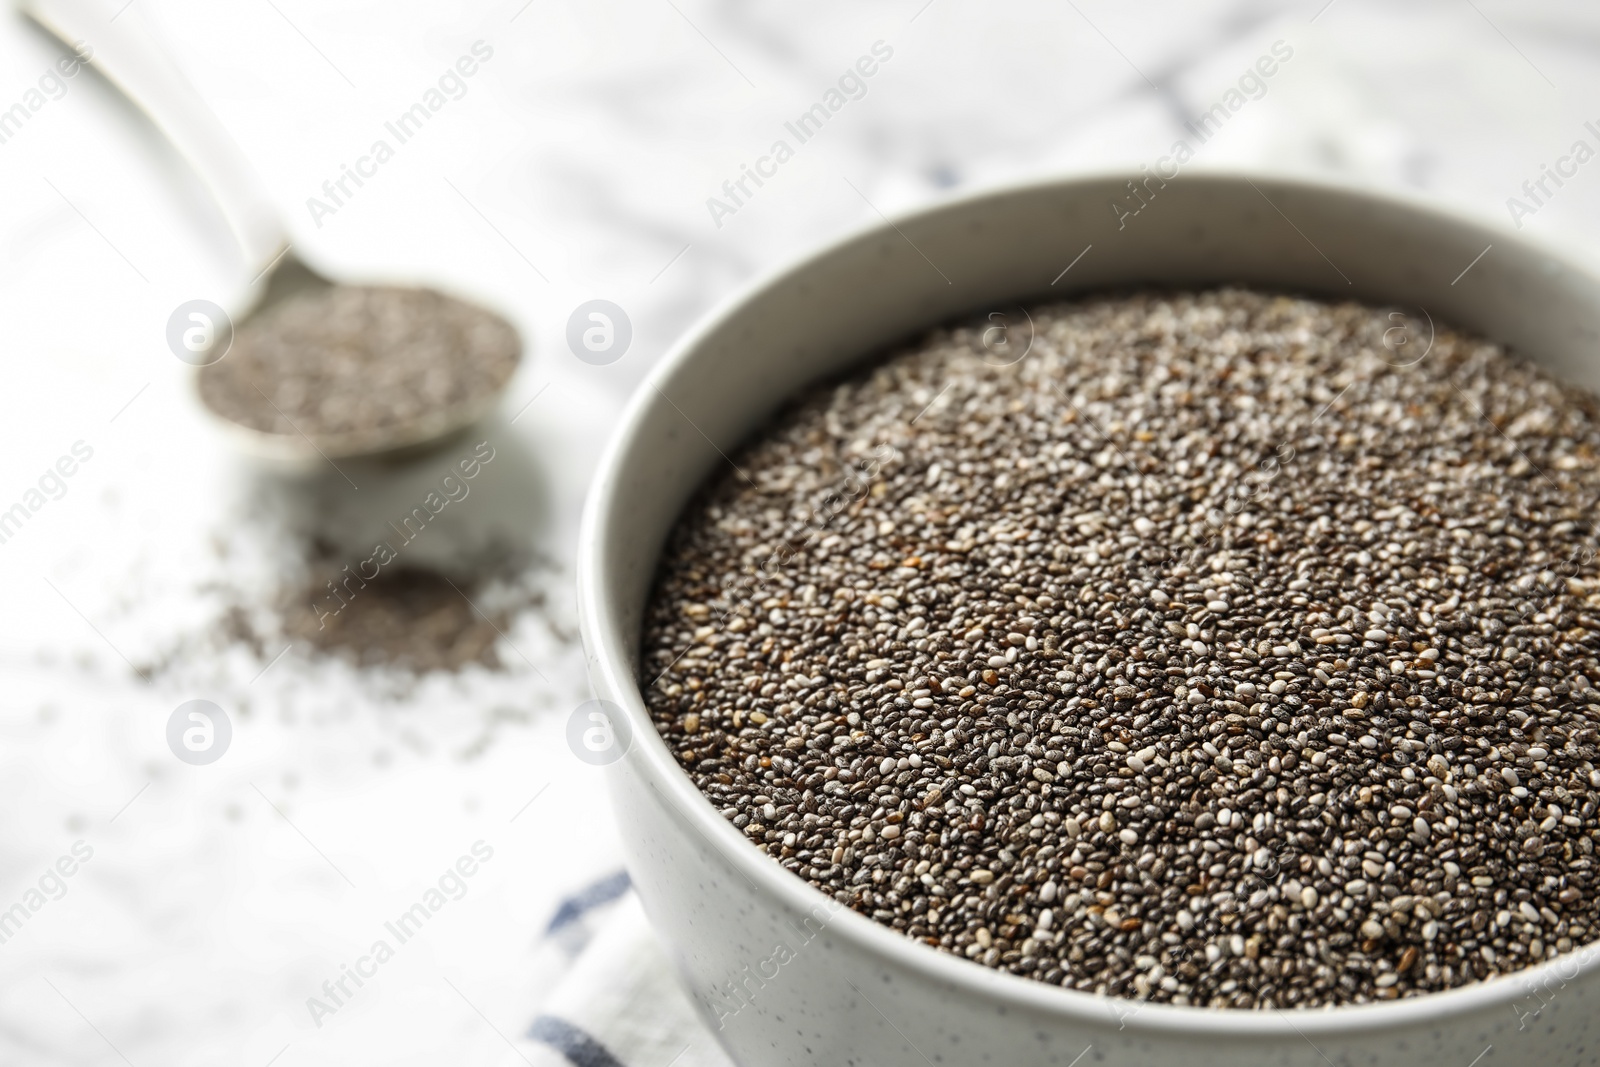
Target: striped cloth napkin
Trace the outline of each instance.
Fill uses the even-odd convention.
[[[540,947],[540,965],[561,972],[526,1032],[519,1052],[535,1067],[734,1067],[696,1014],[647,921],[625,873],[620,872],[589,885],[565,900],[549,923]]]

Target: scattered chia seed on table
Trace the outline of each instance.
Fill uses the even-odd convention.
[[[521,342],[514,328],[496,314],[428,289],[335,286],[291,298],[241,326],[225,358],[200,370],[200,394],[207,407],[226,419],[266,433],[320,438],[409,425],[420,417],[474,404],[497,392],[508,381],[520,358]]]
[[[1238,1008],[1329,1006],[1417,995],[1505,974],[1600,938],[1596,746],[1600,709],[1600,576],[1592,546],[1600,404],[1492,344],[1441,328],[1419,363],[1382,309],[1222,290],[1104,297],[1033,309],[1033,349],[1015,366],[993,367],[982,323],[937,331],[917,346],[807,398],[780,418],[688,507],[665,551],[642,633],[642,685],[658,730],[701,790],[759,849],[820,890],[910,937],[1012,973],[1112,996]]]
[[[508,621],[503,612],[498,620],[478,615],[457,584],[438,571],[417,567],[402,567],[374,578],[336,612],[317,612],[315,601],[332,597],[318,583],[312,582],[289,599],[284,629],[287,638],[303,641],[316,651],[346,655],[359,666],[398,665],[420,673],[432,670],[459,670],[473,662],[496,668],[501,666],[494,647]]]

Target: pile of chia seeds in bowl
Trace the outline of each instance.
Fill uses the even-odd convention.
[[[1600,568],[1593,549],[1600,403],[1489,342],[1442,328],[1396,330],[1396,311],[1228,289],[1108,296],[1032,309],[1028,355],[1003,367],[988,323],[954,327],[799,401],[710,481],[681,518],[664,553],[642,633],[641,683],[658,731],[703,793],[758,849],[823,892],[909,937],[991,967],[1079,990],[1184,1005],[1266,1009],[1364,1003],[1445,990],[1528,967],[1600,938],[1595,848],[1600,802]]]

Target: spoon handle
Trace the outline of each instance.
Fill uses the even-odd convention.
[[[271,265],[287,246],[287,233],[279,215],[251,165],[231,136],[152,34],[130,0],[18,0],[20,8],[65,43],[90,53],[89,61],[149,117],[201,177],[221,209],[253,271]]]

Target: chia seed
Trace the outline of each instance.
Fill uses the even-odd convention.
[[[706,797],[774,862],[855,910],[934,948],[1045,982],[1122,998],[1246,1009],[1328,1006],[1418,996],[1517,971],[1594,940],[1600,930],[1595,854],[1600,706],[1600,572],[1592,546],[1600,430],[1597,400],[1485,341],[1439,327],[1425,358],[1396,358],[1391,310],[1230,290],[1108,296],[1032,309],[1033,347],[1015,366],[991,366],[984,321],[937,330],[921,343],[801,400],[709,483],[682,516],[664,553],[642,631],[641,685],[660,734]]]
[[[498,618],[479,616],[458,585],[434,569],[403,567],[373,579],[338,612],[318,618],[315,609],[301,607],[318,596],[330,598],[325,589],[312,586],[295,594],[285,613],[284,635],[293,640],[303,640],[320,652],[345,656],[360,666],[399,665],[418,673],[434,670],[459,670],[474,662],[494,669],[501,666],[494,646],[508,621],[503,612]]]
[[[499,391],[509,379],[520,358],[521,344],[514,327],[493,313],[428,289],[335,286],[298,295],[241,325],[225,358],[200,370],[200,394],[205,405],[223,418],[262,432],[319,439],[405,427],[424,417],[479,405]]]

